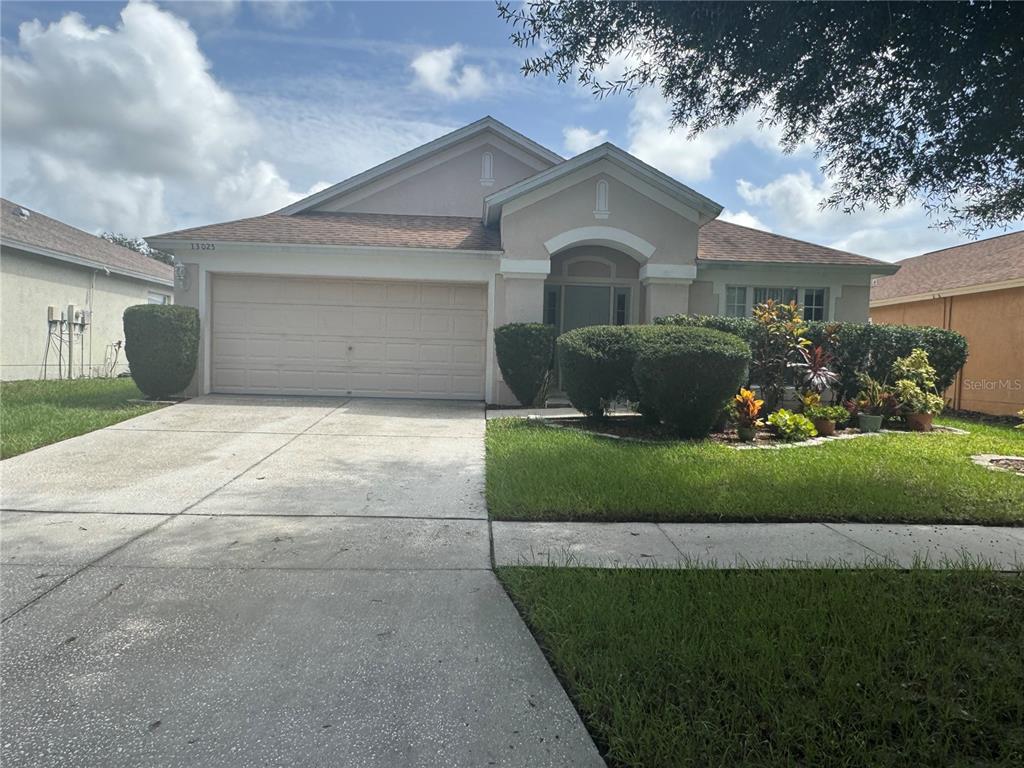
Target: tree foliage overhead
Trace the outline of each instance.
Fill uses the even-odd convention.
[[[515,26],[510,38],[518,46],[539,51],[522,65],[526,75],[555,75],[562,83],[574,77],[598,95],[658,86],[671,105],[673,122],[696,134],[733,121],[748,110],[759,111],[763,124],[779,126],[784,151],[811,142],[833,187],[825,205],[851,212],[872,203],[886,210],[918,198],[941,226],[958,226],[970,232],[990,226],[1004,226],[1024,216],[1024,3],[1000,2],[833,3],[733,2],[589,2],[582,0],[534,0],[520,6],[498,1],[499,15]],[[617,56],[628,62],[621,80],[605,81],[601,70]]]
[[[100,237],[112,243],[130,249],[148,257],[164,263],[173,265],[174,259],[172,254],[152,248],[143,238],[134,238],[122,233],[104,232]]]

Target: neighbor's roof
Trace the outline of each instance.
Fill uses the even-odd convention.
[[[890,263],[848,252],[834,249],[716,219],[701,227],[698,238],[698,262],[730,262],[813,265],[832,265],[872,267],[875,274],[890,274],[898,268]]]
[[[112,243],[3,198],[0,198],[0,242],[9,247],[83,266],[97,268],[139,279],[148,280],[169,286],[173,285],[173,267],[124,247]]]
[[[502,250],[497,230],[484,227],[479,217],[461,217],[316,211],[288,215],[278,213],[170,232],[146,238],[151,241],[172,240],[198,240],[228,242],[439,249],[448,250]]]
[[[874,280],[871,291],[871,302],[897,303],[897,300],[919,300],[933,297],[949,291],[967,293],[974,289],[1010,287],[1015,281],[1024,285],[1024,230],[928,253],[898,262],[900,269],[894,276]]]

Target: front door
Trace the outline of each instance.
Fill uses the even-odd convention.
[[[611,324],[611,313],[610,286],[572,285],[565,285],[564,290],[564,306],[561,331],[566,332],[577,328],[596,325],[606,325]]]

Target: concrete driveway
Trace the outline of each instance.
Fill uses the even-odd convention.
[[[478,403],[369,400],[281,399],[214,396],[187,402],[0,463],[3,643],[2,759],[3,765],[148,766],[338,765],[343,766],[598,766],[603,764],[569,701],[490,569],[490,542],[483,497],[483,409]]]

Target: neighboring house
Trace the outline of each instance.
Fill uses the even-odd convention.
[[[871,275],[890,274],[896,267],[867,258],[719,221],[722,206],[608,143],[565,160],[489,116],[269,215],[152,236],[147,241],[187,263],[175,300],[200,309],[204,337],[195,392],[466,398],[513,402],[498,373],[493,351],[493,328],[514,321],[547,321],[563,331],[586,325],[636,323],[675,313],[749,314],[753,303],[769,298],[799,301],[812,318],[866,321]]]
[[[899,261],[900,269],[894,276],[876,278],[872,285],[870,311],[872,321],[878,323],[924,325],[956,330],[968,340],[969,359],[945,397],[957,408],[993,414],[1012,414],[1024,407],[1024,232],[1016,232]]]
[[[171,303],[173,296],[173,270],[170,266],[87,233],[2,198],[0,217],[0,379],[66,378],[71,376],[108,375],[127,370],[124,353],[115,349],[123,339],[122,314],[127,307],[143,303]],[[75,305],[72,328],[65,323],[69,305]]]

